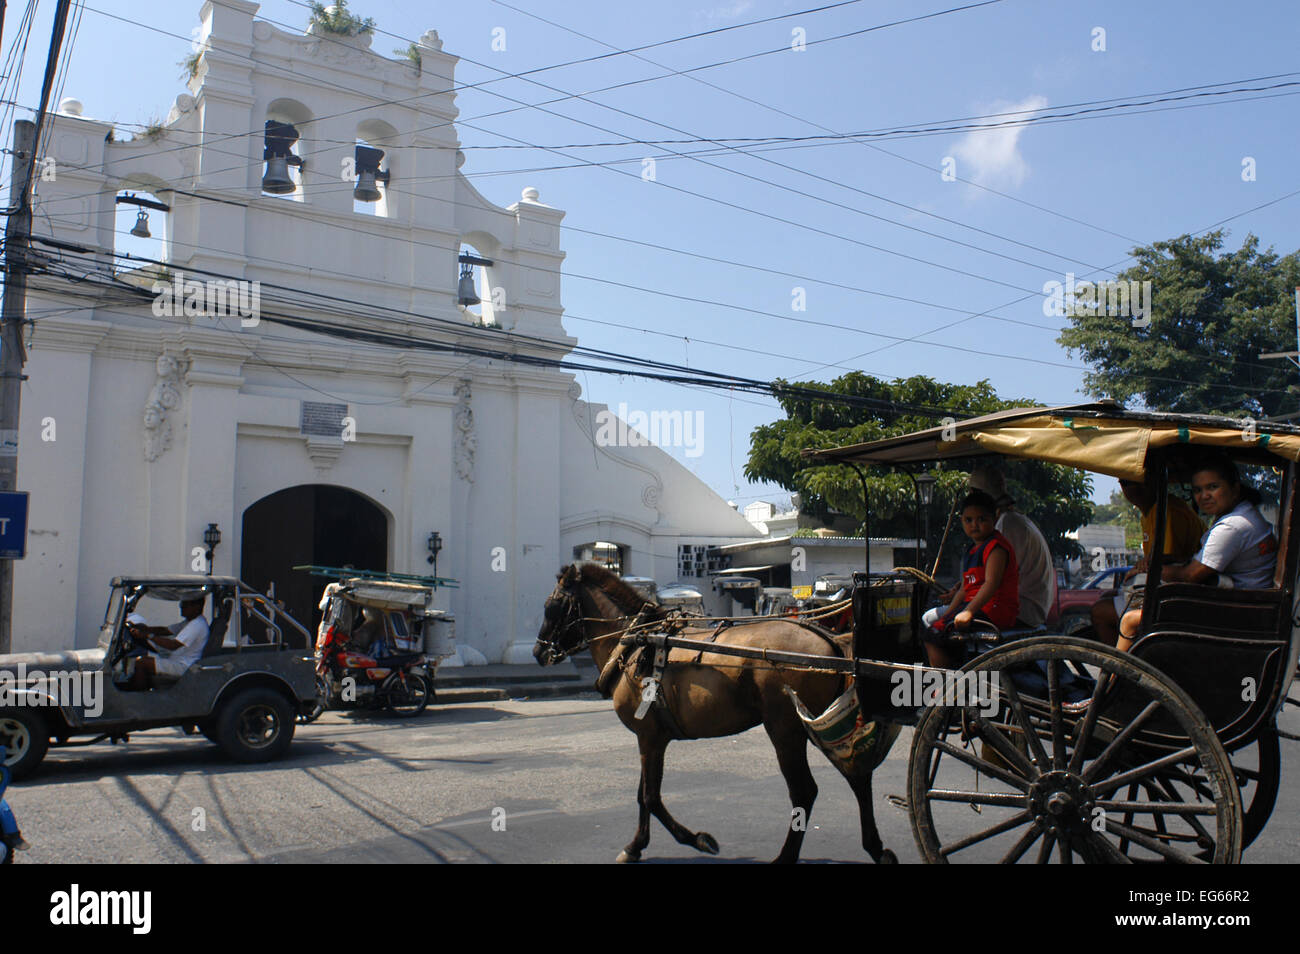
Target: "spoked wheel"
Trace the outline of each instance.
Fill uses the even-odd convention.
[[[424,711],[429,701],[429,691],[428,684],[423,676],[414,672],[407,672],[403,678],[396,678],[386,687],[385,706],[393,714],[404,717],[412,717]]]
[[[954,695],[926,711],[915,731],[909,769],[909,795],[914,833],[922,857],[928,862],[969,861],[1092,863],[1239,861],[1243,842],[1242,800],[1230,760],[1195,703],[1156,669],[1141,660],[1093,642],[1067,637],[1046,637],[997,648],[964,667]]]
[[[1243,850],[1252,843],[1265,827],[1275,805],[1279,789],[1281,762],[1279,737],[1275,726],[1270,724],[1260,735],[1253,745],[1233,753],[1232,761],[1241,792],[1244,814],[1242,842]]]
[[[1279,790],[1281,763],[1279,736],[1275,725],[1270,724],[1263,729],[1255,742],[1231,753],[1230,757],[1243,808],[1243,822],[1242,845],[1243,851],[1257,838],[1267,824],[1275,805]],[[1208,795],[1208,787],[1202,774],[1198,773],[1185,781],[1200,786],[1203,793]],[[1202,860],[1209,860],[1202,851]]]

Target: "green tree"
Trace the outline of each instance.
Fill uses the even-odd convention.
[[[1260,253],[1258,238],[1249,234],[1239,251],[1219,254],[1225,234],[1220,230],[1198,237],[1187,235],[1132,250],[1138,263],[1118,275],[1120,281],[1151,281],[1151,311],[1148,325],[1123,316],[1073,314],[1058,340],[1065,348],[1078,353],[1092,368],[1083,381],[1089,393],[1126,403],[1136,397],[1147,409],[1262,417],[1297,410],[1296,368],[1287,361],[1260,361],[1260,353],[1295,349],[1294,293],[1300,282],[1300,253],[1280,257],[1270,249]]]
[[[780,397],[787,418],[754,429],[745,474],[749,480],[773,482],[802,496],[802,511],[825,520],[833,510],[864,519],[863,487],[856,473],[846,465],[814,465],[800,455],[802,450],[870,441],[936,426],[944,416],[962,419],[1035,402],[1001,400],[986,380],[970,385],[947,384],[922,375],[887,381],[859,372],[851,372],[831,382],[801,382],[798,386],[859,399],[871,407],[862,408],[805,397]],[[1002,463],[1010,492],[1017,500],[1019,508],[1038,523],[1056,556],[1072,556],[1078,553],[1077,544],[1063,535],[1087,521],[1091,512],[1091,477],[1085,472],[1050,464],[1008,459]],[[915,533],[915,494],[910,476],[889,468],[870,468],[866,470],[871,536],[913,537]],[[938,480],[930,516],[929,553],[938,545],[950,507],[965,493],[968,470],[980,460],[963,460],[930,468]],[[964,541],[959,525],[954,526],[944,553],[949,554]]]

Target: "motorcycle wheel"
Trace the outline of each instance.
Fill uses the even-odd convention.
[[[386,687],[385,698],[385,707],[395,715],[408,718],[420,714],[428,705],[430,692],[426,678],[417,673],[410,672],[405,675],[405,681],[398,678],[392,679]]]
[[[316,680],[316,698],[314,703],[307,711],[299,713],[297,717],[298,724],[310,724],[320,717],[326,707],[325,701],[328,697],[329,687],[323,677],[318,676]]]

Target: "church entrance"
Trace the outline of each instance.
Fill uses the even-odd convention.
[[[310,564],[382,571],[387,570],[388,528],[385,511],[365,497],[346,488],[324,485],[303,485],[272,493],[245,509],[242,522],[241,579],[261,592],[273,592],[294,618],[314,633],[320,614],[317,607],[327,579],[291,569],[296,565]]]

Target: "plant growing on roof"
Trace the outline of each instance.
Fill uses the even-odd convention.
[[[316,28],[325,33],[353,37],[373,33],[375,28],[375,21],[368,17],[363,19],[347,10],[346,0],[337,0],[337,2],[327,6],[319,2],[310,3],[311,12],[309,22],[309,30]]]
[[[420,48],[416,43],[412,42],[404,49],[399,48],[393,50],[394,54],[406,58],[415,66],[418,75],[422,70],[422,56]]]
[[[166,127],[162,119],[154,117],[145,125],[138,138],[142,138],[155,142],[163,136],[166,131]]]
[[[177,65],[181,67],[183,71],[180,77],[183,80],[193,79],[196,75],[198,71],[202,57],[203,51],[197,51],[179,61]]]

